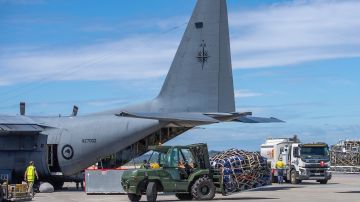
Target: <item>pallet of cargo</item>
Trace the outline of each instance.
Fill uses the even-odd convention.
[[[0,187],[0,202],[5,201],[3,200],[12,201],[31,201],[33,197],[32,195],[28,193],[28,185],[26,184],[8,184],[8,177],[4,176],[1,176]]]
[[[348,173],[359,173],[360,171],[360,141],[352,140],[345,140],[341,141],[337,144],[332,146],[331,151],[331,165],[332,165],[331,169],[333,172]]]
[[[254,152],[249,152],[242,150],[232,149],[216,155],[210,158],[211,165],[213,169],[222,171],[222,175],[224,187],[226,195],[251,189],[253,189],[271,184],[271,172],[270,168],[267,163],[267,159],[263,157],[258,153]]]

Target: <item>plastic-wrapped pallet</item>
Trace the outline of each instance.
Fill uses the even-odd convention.
[[[213,170],[219,170],[223,175],[223,182],[227,193],[239,192],[264,186],[271,184],[270,182],[271,178],[271,170],[267,163],[267,159],[263,157],[258,153],[254,152],[249,152],[241,150],[232,149],[216,155],[210,158],[211,165]]]

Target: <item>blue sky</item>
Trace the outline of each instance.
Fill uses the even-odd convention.
[[[69,115],[74,104],[80,106],[80,115],[120,107],[134,102],[138,102],[155,97],[162,85],[196,0],[139,0],[135,1],[127,0],[92,1],[78,0],[73,1],[57,0],[0,0],[0,114],[17,114],[19,101],[27,101],[27,114],[36,115]],[[332,144],[343,138],[360,138],[360,105],[359,100],[360,79],[360,37],[360,2],[355,0],[228,0],[236,105],[238,111],[253,111],[256,116],[277,117],[287,122],[283,124],[264,124],[252,125],[233,123],[219,124],[193,130],[173,140],[169,144],[183,144],[199,142],[208,142],[211,149],[242,148],[252,150],[257,150],[266,137],[287,137],[297,134],[304,141],[325,141]]]

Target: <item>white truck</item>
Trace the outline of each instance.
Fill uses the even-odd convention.
[[[330,180],[332,176],[330,170],[330,154],[328,145],[324,143],[317,143],[303,144],[295,137],[293,138],[268,138],[265,143],[261,145],[261,155],[267,158],[270,165],[271,163],[273,182],[277,182],[276,162],[281,159],[285,163],[286,167],[284,173],[284,178],[286,182],[290,182],[293,184],[298,184],[302,182],[302,180],[315,180],[323,184],[327,184],[328,180]]]

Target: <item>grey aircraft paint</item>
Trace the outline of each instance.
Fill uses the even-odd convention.
[[[158,96],[154,99],[144,103],[84,116],[56,117],[6,116],[0,116],[0,173],[12,173],[14,179],[22,178],[24,170],[30,160],[35,161],[38,171],[43,179],[50,179],[56,176],[69,176],[79,172],[103,158],[118,152],[127,158],[138,156],[147,151],[142,147],[155,143],[163,143],[196,126],[227,121],[236,121],[249,123],[280,122],[280,120],[273,118],[262,118],[252,117],[250,113],[235,113],[235,106],[230,49],[229,32],[226,0],[198,0],[195,8],[164,84]]]

